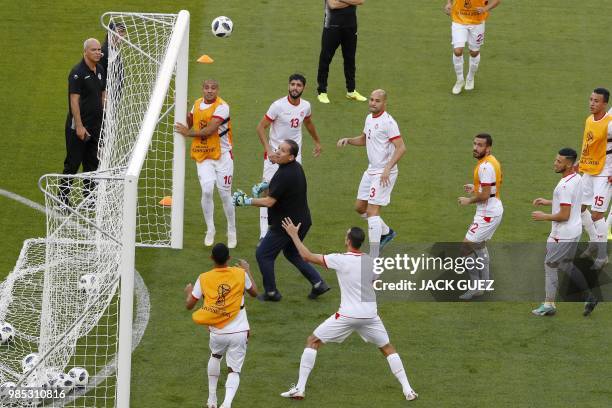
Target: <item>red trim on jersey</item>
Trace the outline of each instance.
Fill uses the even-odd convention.
[[[381,116],[385,111],[384,110],[379,113],[380,114],[374,115],[373,113],[372,118],[377,118]]]
[[[401,138],[401,135],[399,135],[389,138],[389,142],[390,142],[396,139]]]
[[[217,97],[216,97],[211,101],[209,101],[204,98],[204,100],[205,104],[209,104],[208,105],[215,103],[217,99]]]
[[[305,116],[303,120],[309,119],[312,115],[313,114],[306,116]]]
[[[222,121],[226,120],[225,119],[225,118],[215,115],[213,115],[212,118],[216,118]]]
[[[560,206],[570,206],[570,208],[572,204],[570,203],[560,203]]]
[[[327,269],[329,269],[325,260],[325,256],[323,255],[322,255],[324,267]]]
[[[569,174],[571,174],[571,178],[570,176],[567,180],[565,180],[566,183],[574,177],[576,176],[574,175],[578,174],[574,172]]]
[[[483,217],[484,221],[488,223],[490,223],[492,219],[492,217]]]
[[[484,186],[492,186],[496,184],[494,183],[482,183],[479,185]]]
[[[195,297],[193,294],[193,292],[191,295],[194,300],[200,300],[200,298]]]
[[[234,150],[231,150],[229,151],[230,157],[233,161],[234,160],[233,151]]]
[[[335,314],[335,318],[336,320],[341,316],[340,313],[336,312]]]
[[[264,116],[264,118],[270,122],[274,122],[274,119],[270,118],[266,113]]]
[[[357,254],[362,255],[363,253],[363,252],[359,250],[355,250],[351,249],[350,251],[349,249],[349,253]]]
[[[268,160],[266,159],[268,158],[267,151],[264,151],[264,160]]]
[[[288,94],[287,98],[288,102],[292,105],[295,106],[299,106],[300,102],[300,98],[298,96],[297,101],[296,103],[292,102],[292,99]]]

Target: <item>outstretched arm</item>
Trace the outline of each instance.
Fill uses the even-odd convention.
[[[345,138],[339,139],[337,143],[337,147],[345,147],[346,145],[361,146],[365,146],[366,142],[366,138],[365,133],[360,134],[362,135],[356,137],[350,138]]]
[[[298,251],[300,255],[305,261],[319,265],[325,266],[323,255],[319,254],[313,254],[303,243],[299,237],[298,233],[301,222],[296,226],[289,217],[285,217],[282,222],[282,226],[285,230],[292,240]]]

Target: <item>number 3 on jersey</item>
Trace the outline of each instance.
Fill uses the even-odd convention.
[[[300,118],[292,118],[290,122],[290,127],[293,128],[298,128],[300,124],[299,119]]]

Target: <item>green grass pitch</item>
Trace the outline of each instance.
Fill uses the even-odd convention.
[[[490,16],[475,90],[455,97],[449,92],[455,80],[451,64],[450,23],[442,11],[443,0],[369,0],[359,10],[357,88],[363,95],[380,86],[389,92],[388,110],[398,122],[408,148],[391,203],[382,214],[403,242],[461,241],[474,210],[457,207],[456,199],[472,172],[471,136],[484,130],[494,135],[494,152],[504,168],[504,219],[493,240],[500,242],[544,242],[550,226],[530,221],[531,199],[551,194],[557,179],[551,168],[555,152],[564,145],[579,148],[591,90],[597,86],[612,87],[612,44],[609,39],[612,2],[505,0]],[[235,188],[247,189],[261,177],[261,148],[254,129],[271,102],[286,93],[287,76],[295,71],[303,72],[309,81],[303,97],[313,104],[313,119],[322,138],[324,150],[320,158],[303,155],[314,223],[306,243],[316,252],[342,251],[343,233],[351,225],[364,225],[352,210],[357,185],[367,161],[364,148],[335,149],[336,139],[360,134],[368,105],[345,100],[341,55],[339,50],[330,69],[329,106],[316,103],[316,74],[323,14],[321,1],[260,0],[152,1],[103,1],[85,5],[78,2],[41,0],[34,2],[1,2],[0,13],[3,29],[0,65],[0,158],[0,187],[38,202],[44,201],[35,183],[42,174],[61,171],[65,153],[63,129],[67,106],[66,76],[79,57],[83,39],[103,36],[98,17],[108,10],[174,12],[183,7],[191,12],[189,99],[198,98],[202,79],[213,76],[221,82],[221,96],[230,103],[235,132]],[[606,407],[612,405],[610,339],[612,335],[612,313],[604,302],[588,320],[581,316],[582,304],[560,304],[556,318],[536,319],[529,313],[535,302],[472,303],[393,302],[380,304],[380,312],[419,398],[414,407]],[[335,289],[316,302],[305,299],[309,288],[296,271],[281,257],[277,263],[278,286],[285,297],[280,304],[247,303],[252,334],[234,407],[399,407],[407,404],[381,353],[354,335],[342,345],[329,345],[320,350],[307,390],[307,399],[297,404],[277,396],[296,381],[300,355],[307,335],[339,305],[339,293],[334,275],[326,274]],[[136,265],[151,293],[151,320],[141,343],[133,355],[132,407],[200,407],[207,394],[206,368],[208,334],[191,323],[190,314],[184,310],[182,287],[211,265],[202,244],[204,230],[195,165],[187,163],[185,222],[185,247],[182,251],[137,249]],[[44,216],[18,203],[0,196],[0,279],[12,269],[24,239],[45,235]],[[262,284],[253,254],[258,233],[258,211],[246,208],[237,211],[239,245],[232,255],[250,260],[258,283]],[[236,28],[230,39],[216,39],[210,34],[209,23],[217,15],[231,16]],[[216,198],[217,239],[225,239],[222,207]],[[196,64],[195,59],[206,52],[217,61],[211,65]],[[313,146],[305,133],[305,151]]]

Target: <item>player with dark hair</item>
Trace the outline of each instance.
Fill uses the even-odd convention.
[[[295,141],[301,151],[302,145],[302,124],[304,125],[312,137],[315,146],[313,150],[314,157],[318,157],[322,149],[319,136],[311,119],[311,106],[309,102],[301,98],[303,92],[306,85],[306,78],[301,74],[296,73],[289,76],[288,95],[279,99],[272,103],[267,112],[261,120],[256,129],[261,143],[264,148],[264,161],[262,181],[258,188],[257,195],[263,194],[278,168],[277,164],[273,163],[270,158],[282,141],[287,139]],[[260,240],[264,237],[268,229],[268,209],[263,206],[260,210]],[[302,164],[301,152],[294,157],[298,163]],[[270,126],[269,138],[266,135],[266,130]]]
[[[582,185],[581,176],[575,172],[574,165],[577,158],[576,150],[569,148],[563,148],[558,152],[553,165],[554,171],[562,176],[553,193],[553,199],[537,198],[532,202],[534,206],[553,206],[550,214],[539,211],[532,212],[532,219],[536,221],[552,221],[552,227],[550,235],[547,241],[547,251],[544,264],[545,272],[545,301],[537,308],[532,311],[533,315],[540,316],[554,315],[556,312],[555,299],[558,287],[558,272],[562,271],[569,275],[572,281],[588,296],[583,315],[588,316],[597,305],[597,301],[590,292],[584,276],[573,264],[573,260],[582,231],[581,213]]]
[[[595,88],[591,94],[589,100],[589,107],[591,114],[586,120],[583,136],[582,147],[579,163],[579,171],[583,174],[582,181],[583,192],[582,203],[582,212],[581,216],[583,228],[589,234],[589,244],[586,250],[581,254],[581,258],[593,258],[592,270],[598,270],[602,268],[608,263],[607,248],[607,224],[604,216],[608,209],[610,200],[610,181],[612,181],[612,115],[606,111],[610,93],[606,88]],[[591,206],[591,212],[587,209]]]
[[[463,252],[468,255],[480,260],[474,265],[482,265],[482,268],[472,268],[469,272],[472,280],[489,280],[489,265],[490,261],[486,241],[490,240],[501,222],[503,213],[503,207],[500,197],[500,193],[503,177],[500,163],[491,153],[493,142],[491,135],[483,132],[475,136],[473,142],[473,157],[478,160],[473,172],[474,183],[464,185],[464,191],[472,195],[468,197],[458,197],[458,203],[463,206],[476,204],[476,212],[473,223],[469,226],[463,242]],[[469,300],[474,297],[483,295],[484,291],[476,290],[469,290],[460,296],[460,299]]]
[[[290,238],[283,230],[281,223],[285,217],[290,217],[303,225],[299,236],[304,239],[312,223],[307,197],[307,186],[306,177],[301,165],[296,159],[299,154],[299,147],[297,142],[288,139],[281,142],[277,149],[271,154],[271,160],[278,165],[278,169],[270,181],[268,195],[260,198],[256,193],[254,198],[247,197],[245,193],[239,190],[234,193],[233,200],[235,206],[255,206],[269,208],[269,223],[270,227],[258,246],[256,252],[257,261],[262,274],[265,291],[259,298],[263,301],[280,301],[282,297],[276,286],[275,273],[274,269],[277,256],[282,251],[286,259],[292,263],[312,285],[311,291],[308,297],[313,300],[330,289],[314,267],[302,259]]]
[[[282,397],[294,399],[304,399],[307,379],[314,366],[318,349],[328,342],[342,343],[349,335],[356,331],[364,341],[375,344],[386,358],[392,372],[400,383],[406,400],[415,400],[418,396],[410,385],[400,357],[393,345],[389,342],[389,337],[382,321],[377,313],[376,295],[372,283],[375,279],[371,257],[361,252],[360,248],[366,236],[362,228],[352,227],[345,236],[345,246],[348,252],[324,255],[312,253],[303,243],[300,237],[301,223],[295,225],[290,218],[285,218],[281,224],[292,240],[302,258],[307,261],[336,271],[341,293],[341,303],[338,311],[317,327],[309,337],[301,358],[297,385],[293,386],[290,390],[281,394]]]
[[[186,298],[185,302],[187,310],[192,310],[202,297],[203,303],[202,307],[192,314],[192,318],[196,324],[208,326],[210,337],[209,345],[211,352],[207,367],[209,390],[209,395],[207,403],[207,408],[217,408],[217,385],[220,374],[221,360],[225,354],[228,371],[228,375],[225,386],[226,392],[224,401],[220,408],[230,408],[231,404],[239,386],[241,369],[246,355],[247,343],[250,329],[244,304],[244,291],[253,297],[257,296],[257,288],[250,272],[249,264],[244,260],[240,260],[237,267],[228,266],[230,255],[228,247],[221,242],[212,247],[211,258],[215,264],[213,269],[200,275],[194,285],[188,283],[184,290]]]

